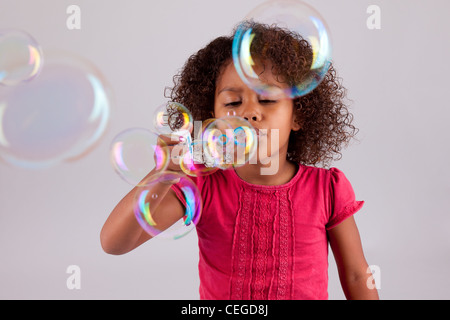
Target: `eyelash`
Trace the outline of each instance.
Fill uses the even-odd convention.
[[[241,104],[241,101],[236,101],[234,102],[233,102],[225,104],[226,107],[235,107]],[[262,104],[269,104],[278,102],[275,100],[271,100],[265,99],[263,100],[259,100],[259,103]]]
[[[237,102],[233,102],[225,104],[226,107],[234,107],[238,106],[241,102],[239,101],[235,101]]]

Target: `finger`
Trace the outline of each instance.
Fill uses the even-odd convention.
[[[173,134],[161,134],[159,137],[162,142],[169,146],[172,146],[178,144],[182,142],[185,142],[186,138],[183,136],[178,135],[171,133]]]

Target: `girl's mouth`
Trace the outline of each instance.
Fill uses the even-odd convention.
[[[263,136],[267,136],[267,131],[269,130],[265,129],[261,129],[261,130],[257,128],[254,128],[256,132],[256,136],[259,137]]]

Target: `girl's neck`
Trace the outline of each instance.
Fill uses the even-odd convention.
[[[270,166],[264,165],[260,163],[254,164],[247,164],[241,167],[235,168],[236,174],[243,180],[249,183],[257,185],[280,185],[288,183],[295,175],[298,169],[297,165],[289,161],[284,156],[284,159],[280,159],[279,164],[277,170],[272,170]]]

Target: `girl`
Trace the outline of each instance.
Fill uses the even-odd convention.
[[[345,90],[338,81],[334,67],[330,68],[325,78],[316,89],[305,96],[293,99],[262,96],[245,85],[234,68],[232,57],[233,36],[219,37],[189,58],[181,72],[174,79],[174,87],[169,91],[171,100],[182,104],[190,110],[195,120],[226,117],[231,112],[249,121],[258,132],[266,131],[269,142],[273,132],[277,133],[278,144],[267,151],[268,160],[277,162],[277,169],[269,175],[260,173],[270,162],[261,160],[239,167],[218,171],[206,176],[192,177],[202,196],[204,210],[197,228],[199,252],[200,299],[328,299],[328,242],[331,246],[336,261],[343,290],[348,299],[378,299],[377,291],[367,285],[370,276],[353,214],[361,208],[364,202],[356,200],[352,186],[341,171],[335,168],[320,168],[320,164],[326,167],[358,131],[352,124],[352,116],[344,103]],[[309,51],[308,44],[295,34],[273,27],[252,23],[253,31],[262,37],[264,46],[253,45],[251,54],[258,58],[256,64],[262,82],[285,89],[307,64]],[[135,188],[118,203],[108,218],[101,232],[101,243],[105,252],[112,254],[125,254],[152,238],[137,223],[132,208]],[[186,202],[175,181],[160,183],[155,188],[166,189],[166,195],[154,210],[167,227],[184,215]],[[181,172],[180,167],[171,162],[169,170]]]

